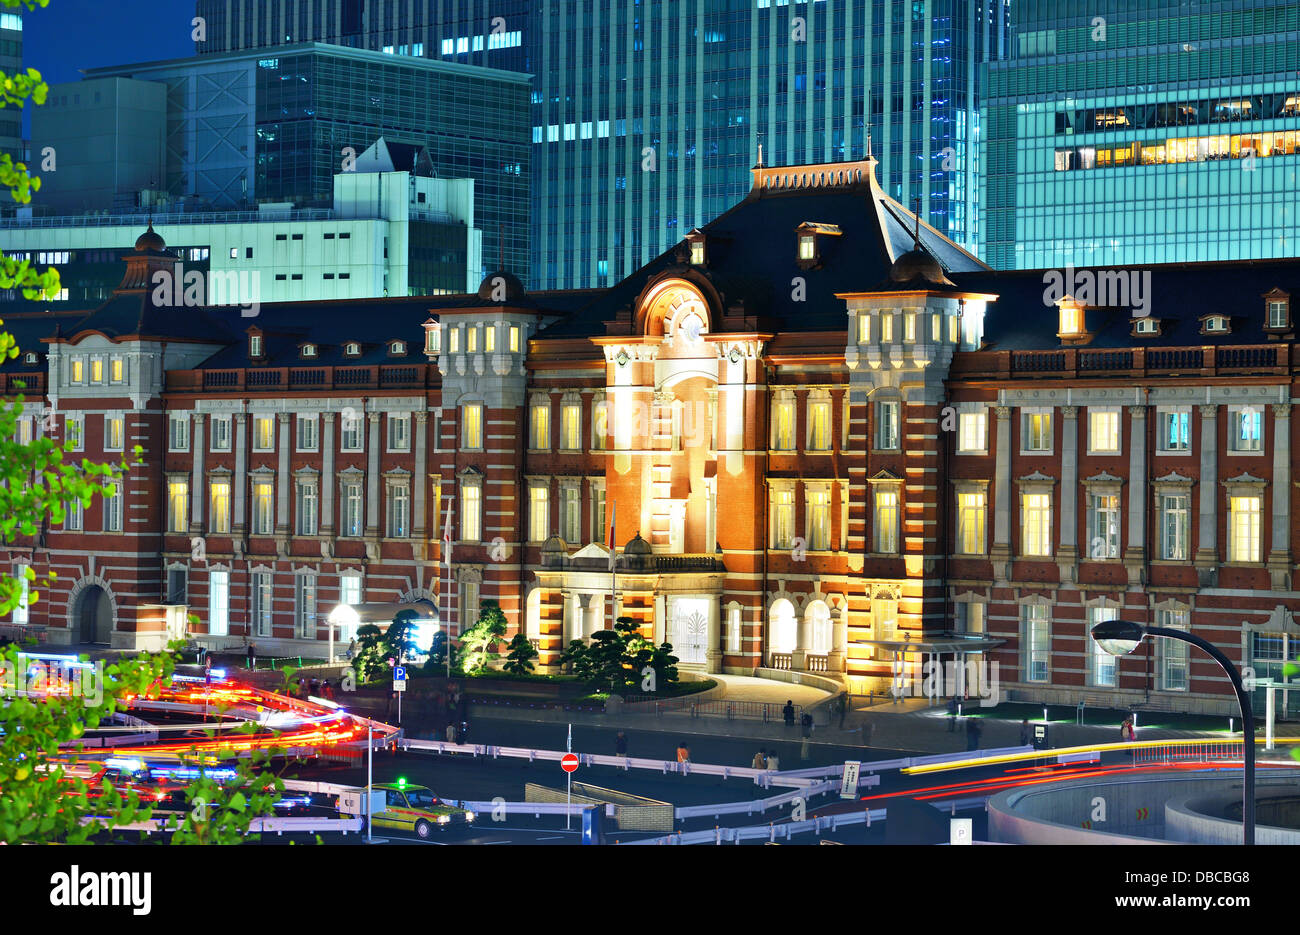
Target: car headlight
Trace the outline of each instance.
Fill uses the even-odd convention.
[[[439,815],[437,820],[439,824],[446,824],[450,822],[450,815]]]
[[[475,812],[466,810],[465,815],[465,819],[467,822],[471,822],[475,820]]]

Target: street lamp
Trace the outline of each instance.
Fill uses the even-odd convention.
[[[1254,720],[1251,702],[1245,691],[1238,671],[1229,659],[1208,641],[1182,630],[1151,626],[1129,621],[1115,619],[1099,623],[1091,628],[1092,639],[1108,654],[1118,656],[1129,654],[1139,645],[1145,636],[1162,637],[1190,644],[1201,648],[1218,662],[1232,682],[1243,718],[1243,843],[1248,846],[1255,844],[1255,771]]]

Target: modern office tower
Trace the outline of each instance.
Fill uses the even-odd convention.
[[[259,204],[291,202],[302,208],[331,208],[336,174],[345,170],[380,136],[391,142],[425,146],[435,177],[474,180],[474,222],[483,231],[482,264],[475,281],[499,265],[526,272],[529,249],[529,121],[528,80],[524,75],[429,59],[310,43],[275,48],[273,55],[255,50],[87,70],[89,79],[116,77],[160,84],[167,92],[166,163],[161,187],[174,198],[226,210],[250,210]]]
[[[23,21],[20,11],[7,11],[0,14],[0,71],[11,76],[23,69]],[[7,107],[0,109],[0,153],[8,153],[17,161],[22,151],[22,111],[16,108]]]
[[[357,158],[354,170],[335,174],[331,208],[299,208],[290,203],[263,203],[248,211],[176,211],[174,205],[155,212],[0,219],[0,237],[7,253],[59,268],[63,291],[55,301],[25,302],[15,289],[0,290],[0,308],[88,308],[108,298],[121,279],[121,259],[148,223],[166,240],[182,274],[194,272],[203,276],[203,304],[230,304],[225,286],[241,276],[240,301],[275,302],[464,293],[476,289],[482,277],[481,232],[474,224],[474,179],[433,179],[427,149],[386,143],[382,138]]]
[[[1017,6],[1013,55],[989,65],[984,118],[986,186],[981,256],[996,268],[1031,268],[1291,257],[1300,249],[1295,199],[1300,161],[1300,9],[1289,0],[1248,0],[1195,4],[1166,0],[1111,0],[1085,5],[1063,0],[1030,0]]]
[[[167,87],[157,82],[111,77],[51,85],[45,105],[32,110],[33,172],[41,175],[42,185],[32,204],[37,211],[61,214],[87,214],[134,206],[140,199],[140,193],[158,190],[166,162]],[[39,166],[46,152],[53,158],[54,171],[42,171]]]
[[[761,0],[745,4],[709,0],[696,4],[540,0],[530,5],[426,0],[314,0],[311,4],[243,0],[197,0],[208,29],[200,53],[259,48],[266,54],[282,43],[313,40],[522,71],[533,75],[533,194],[531,286],[567,289],[616,282],[746,195],[750,168],[761,159],[767,164],[832,162],[862,158],[871,141],[886,192],[909,207],[919,198],[922,217],[955,240],[971,247],[979,241],[978,152],[981,63],[1005,53],[1011,5],[993,0],[849,0],[845,2]]]

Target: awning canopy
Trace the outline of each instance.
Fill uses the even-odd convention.
[[[931,640],[909,641],[867,640],[854,640],[851,645],[867,645],[898,653],[920,653],[951,654],[987,651],[1005,643],[1004,639],[982,638],[968,638],[953,637]]]
[[[356,626],[370,624],[384,629],[396,619],[407,619],[408,613],[412,622],[440,622],[440,617],[437,607],[433,602],[421,599],[413,602],[380,602],[362,603],[354,605],[339,604],[326,616],[329,622],[339,625]]]

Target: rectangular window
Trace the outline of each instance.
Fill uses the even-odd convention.
[[[1281,329],[1288,327],[1287,301],[1270,301],[1268,304],[1268,327]]]
[[[957,551],[961,554],[983,554],[985,549],[986,494],[982,492],[959,492],[957,496]]]
[[[530,487],[529,534],[529,542],[542,542],[549,537],[549,485],[535,484]]]
[[[71,363],[70,382],[73,384],[83,384],[85,381],[85,362],[83,358],[72,358]]]
[[[1157,417],[1158,447],[1161,452],[1185,452],[1190,450],[1190,409],[1159,409]]]
[[[1254,495],[1249,496],[1230,496],[1229,501],[1229,562],[1260,562],[1260,519],[1261,497]]]
[[[169,451],[188,451],[189,447],[189,414],[174,414],[169,416]]]
[[[462,408],[462,449],[469,450],[481,450],[483,446],[483,404],[465,404]]]
[[[408,484],[404,483],[388,484],[387,523],[387,537],[392,538],[405,538],[409,536],[410,493]]]
[[[346,481],[342,486],[341,498],[342,502],[342,523],[340,534],[346,537],[360,537],[363,533],[363,514],[362,483],[353,481]]]
[[[105,415],[104,420],[105,434],[104,446],[106,451],[122,451],[124,447],[124,416]]]
[[[252,487],[252,535],[272,535],[274,528],[273,497],[273,484],[271,480],[253,480]]]
[[[189,503],[188,492],[189,484],[187,479],[181,478],[173,478],[168,481],[168,499],[167,532],[173,534],[182,534],[186,532],[188,527]]]
[[[314,451],[318,450],[319,421],[317,415],[298,415],[296,420],[297,430],[297,451]]]
[[[459,353],[459,340],[460,328],[454,326],[448,332],[448,353],[452,354]]]
[[[115,489],[113,494],[104,496],[103,501],[103,532],[121,532],[123,528],[123,500],[122,481],[120,477],[114,484]]]
[[[581,545],[581,507],[580,490],[577,486],[567,485],[561,488],[561,536],[568,545]]]
[[[272,633],[273,607],[273,587],[272,574],[265,572],[255,572],[252,576],[251,588],[252,592],[252,618],[254,635],[258,637],[269,637]]]
[[[520,327],[517,325],[511,325],[509,329],[509,351],[512,353],[518,353],[520,349]]]
[[[790,549],[794,546],[795,527],[794,490],[788,489],[777,489],[772,492],[772,549]]]
[[[84,416],[66,416],[64,423],[64,431],[65,445],[73,451],[81,451],[84,443]]]
[[[562,404],[561,414],[561,450],[576,451],[581,449],[581,423],[582,407],[581,402],[573,401]]]
[[[1100,410],[1089,407],[1089,453],[1118,453],[1120,449],[1119,433],[1120,415],[1119,410]]]
[[[316,481],[312,480],[299,480],[296,485],[296,534],[301,535],[316,535],[318,531],[318,520],[319,516],[318,501],[318,491]]]
[[[534,400],[530,407],[530,423],[529,446],[530,450],[547,450],[550,446],[550,428],[549,424],[550,408],[550,399]]]
[[[125,382],[125,363],[123,359],[119,357],[113,357],[110,362],[110,381],[115,384],[120,384]]]
[[[895,490],[877,490],[874,494],[874,517],[873,521],[874,541],[874,551],[878,553],[896,553],[898,549],[898,533],[899,493]]]
[[[1089,546],[1088,555],[1091,560],[1116,559],[1120,557],[1120,499],[1118,495],[1108,494],[1094,494],[1089,497],[1088,528]]]
[[[212,533],[229,534],[231,530],[231,483],[229,479],[210,480],[210,499],[209,528]]]
[[[880,315],[881,333],[881,338],[882,342],[887,343],[892,342],[894,314],[890,312],[885,312]]]
[[[608,535],[606,511],[606,488],[602,485],[592,485],[591,494],[592,520],[592,532],[591,541],[605,543]]]
[[[270,415],[264,416],[255,416],[253,420],[254,428],[254,438],[253,451],[272,451],[274,446],[274,429],[275,417]]]
[[[231,416],[212,416],[211,421],[211,452],[229,452],[231,448]]]
[[[986,606],[983,602],[973,601],[954,603],[954,632],[959,634],[976,635],[981,635],[985,632]]]
[[[1159,498],[1161,533],[1160,558],[1167,560],[1187,560],[1189,556],[1189,548],[1190,496],[1180,494],[1162,494]]]
[[[102,358],[98,357],[91,358],[91,383],[96,384],[102,384],[104,381],[104,362]]]
[[[831,405],[829,400],[811,400],[808,405],[808,451],[827,451],[831,449]]]
[[[302,639],[315,639],[317,623],[316,614],[316,576],[312,574],[300,574],[295,577],[295,637]]]
[[[978,453],[982,454],[987,452],[987,411],[978,412],[963,412],[959,414],[958,423],[958,453]]]
[[[1038,494],[1022,494],[1022,520],[1021,553],[1026,556],[1051,556],[1051,494],[1042,493]]]
[[[209,596],[208,633],[215,636],[223,636],[229,633],[229,572],[225,570],[214,570],[209,573]]]
[[[496,349],[496,337],[497,329],[495,325],[487,325],[484,330],[484,349],[485,353],[494,353]]]
[[[411,418],[410,414],[388,415],[388,452],[405,452],[411,449]]]
[[[605,450],[608,446],[608,411],[609,405],[606,398],[596,398],[593,403],[592,424],[592,448],[598,450]]]
[[[793,399],[785,398],[779,398],[773,401],[773,434],[772,445],[773,449],[781,451],[793,451],[795,447],[795,404]]]
[[[65,504],[65,516],[63,525],[64,531],[82,531],[84,528],[84,507],[81,501],[75,499]]]
[[[347,452],[361,452],[364,446],[363,441],[363,420],[361,416],[356,414],[344,414],[340,420],[341,434],[341,450]]]
[[[876,403],[876,449],[881,450],[895,450],[899,448],[899,411],[900,403],[896,401],[884,401]]]
[[[1098,687],[1113,688],[1117,686],[1117,657],[1104,650],[1096,640],[1089,639],[1090,647],[1089,684]],[[1090,607],[1087,611],[1087,631],[1091,632],[1092,627],[1102,622],[1117,619],[1119,609],[1106,607]],[[1163,639],[1156,642],[1165,642]]]
[[[1249,452],[1257,452],[1261,450],[1262,442],[1262,410],[1252,407],[1230,410],[1230,443],[1232,451]]]
[[[858,344],[870,343],[870,329],[871,319],[868,313],[862,312],[857,315],[858,331]]]
[[[478,484],[462,483],[460,490],[461,498],[461,540],[468,542],[481,542],[482,533],[481,526],[482,488]]]
[[[1050,626],[1047,605],[1021,605],[1022,623],[1022,638],[1024,675],[1025,681],[1038,682],[1048,682],[1050,666]]]
[[[1022,450],[1026,452],[1043,452],[1050,453],[1053,449],[1052,418],[1052,410],[1024,410],[1022,414]]]
[[[19,602],[13,609],[11,619],[14,624],[27,624],[29,620],[29,593],[30,583],[26,576],[27,566],[19,565],[14,568],[13,576],[18,581],[21,588]]]
[[[188,570],[184,567],[172,567],[167,570],[167,603],[174,605],[184,605],[188,603],[187,587],[188,583]]]
[[[831,535],[830,508],[830,493],[826,490],[811,489],[807,491],[806,509],[807,513],[807,548],[812,551],[830,551]]]
[[[1160,639],[1155,641],[1157,654],[1158,689],[1164,691],[1186,692],[1189,688],[1190,666],[1189,644],[1173,639]],[[1158,627],[1185,631],[1189,631],[1188,612],[1179,610],[1159,610],[1156,614],[1156,622]]]

